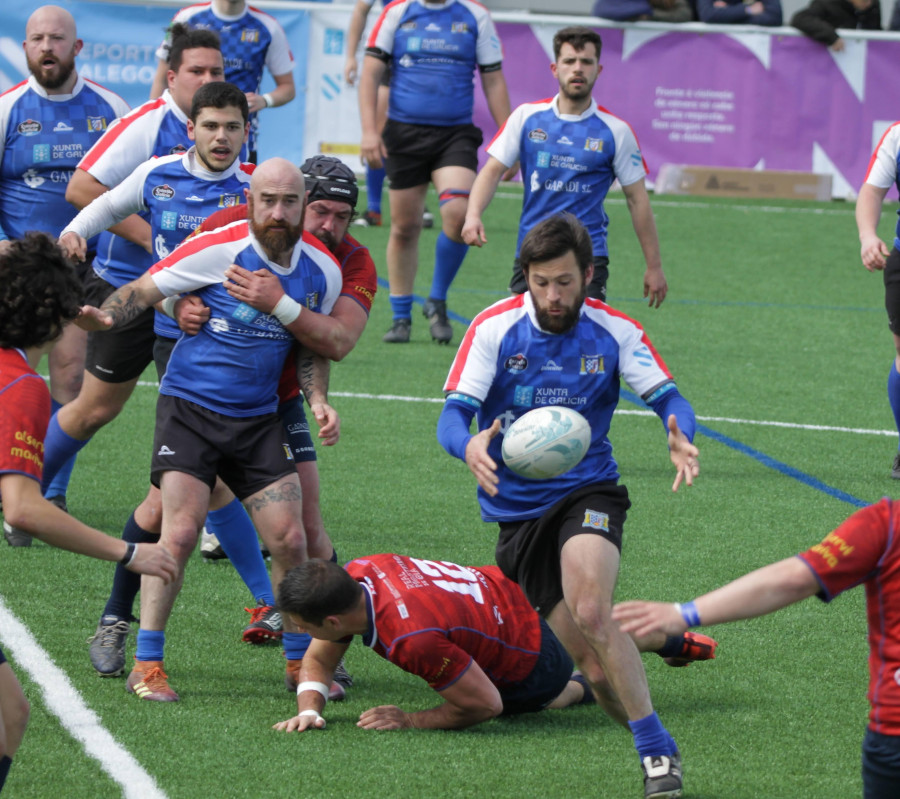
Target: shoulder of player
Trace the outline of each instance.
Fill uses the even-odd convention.
[[[108,88],[88,78],[82,78],[86,89],[91,91],[99,96],[102,100],[108,104],[119,117],[124,116],[132,110],[128,104],[120,95]]]
[[[173,18],[172,22],[187,22],[199,14],[204,13],[212,14],[212,2],[204,2],[186,6],[177,11]]]
[[[248,17],[256,21],[270,32],[282,29],[282,25],[275,17],[261,9],[254,6],[248,6],[245,13],[245,17]]]
[[[8,89],[0,95],[0,107],[11,105],[16,102],[29,91],[30,87],[28,80],[24,80]]]
[[[604,327],[617,337],[629,331],[636,331],[642,336],[644,332],[642,325],[636,320],[600,300],[586,297],[583,308],[583,312],[591,321]]]
[[[168,256],[151,267],[150,272],[155,273],[172,266],[188,258],[206,261],[220,261],[234,257],[243,250],[252,246],[248,224],[246,220],[231,223],[207,232],[195,233],[188,237]]]
[[[525,294],[504,298],[478,313],[472,321],[470,328],[475,329],[490,324],[498,324],[502,326],[511,324],[525,313]]]
[[[323,271],[330,270],[333,266],[340,274],[340,265],[334,254],[317,238],[313,235],[304,231],[300,243],[300,250],[302,255],[314,261]]]

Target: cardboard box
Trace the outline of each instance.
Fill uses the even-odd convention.
[[[664,164],[660,169],[654,188],[655,194],[667,194],[734,197],[794,199],[827,201],[831,200],[832,176],[795,171],[756,170],[668,164]]]

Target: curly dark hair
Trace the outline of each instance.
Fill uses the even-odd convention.
[[[203,28],[193,28],[183,23],[173,23],[168,30],[169,39],[168,60],[168,67],[175,72],[179,70],[183,60],[183,51],[200,48],[221,50],[220,38],[216,32]]]
[[[72,265],[52,237],[43,233],[29,231],[22,239],[11,241],[9,246],[0,256],[0,348],[27,348],[39,346],[59,337],[65,323],[74,319],[79,313],[83,300],[83,289]]]

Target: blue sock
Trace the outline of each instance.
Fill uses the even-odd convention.
[[[671,756],[677,752],[677,747],[671,736],[658,718],[657,713],[653,712],[648,716],[635,722],[629,721],[628,723],[634,737],[634,743],[640,758],[651,757],[662,755]]]
[[[393,319],[411,319],[411,312],[413,300],[412,295],[396,295],[390,294],[389,299],[393,314]]]
[[[328,559],[332,562],[337,563],[338,561],[338,556],[336,551],[333,547],[332,556]]]
[[[215,535],[232,564],[256,600],[262,600],[267,605],[275,605],[275,600],[271,580],[264,560],[262,556],[255,528],[241,502],[236,498],[227,505],[217,510],[209,512],[206,519],[206,530]]]
[[[112,616],[129,621],[133,619],[133,605],[141,585],[141,575],[130,571],[118,563],[115,568],[113,586],[104,610],[104,616]],[[139,526],[135,520],[134,513],[132,513],[123,530],[122,539],[127,542],[140,543],[154,543],[160,540],[159,534],[151,533]]]
[[[377,213],[381,213],[381,202],[383,186],[385,179],[386,173],[383,167],[377,169],[367,165],[366,170],[367,204],[367,210]]]
[[[76,457],[74,454],[70,459],[61,466],[44,491],[44,496],[49,497],[66,496],[67,491],[72,472],[75,464]],[[54,414],[63,406],[55,400],[51,399],[51,403],[52,413]]]
[[[306,652],[312,639],[307,633],[292,633],[284,632],[282,638],[285,657],[292,660],[297,660],[302,659]]]
[[[155,631],[147,630],[140,628],[137,634],[137,645],[135,658],[140,661],[163,661],[163,657],[165,642],[165,631]]]
[[[46,489],[52,482],[57,474],[63,467],[69,459],[73,457],[87,444],[90,439],[80,440],[73,438],[63,431],[57,420],[57,413],[51,417],[44,443],[44,458],[42,482],[42,493],[46,495]]]
[[[894,360],[889,373],[887,385],[887,390],[890,407],[893,413],[898,432],[900,432],[900,373],[898,373],[896,366],[896,360]]]
[[[442,230],[437,239],[435,251],[435,263],[432,284],[429,297],[436,300],[446,300],[448,289],[460,268],[468,250],[468,245],[453,241]]]

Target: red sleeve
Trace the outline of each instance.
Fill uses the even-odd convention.
[[[205,220],[203,222],[195,232],[208,232],[224,226],[236,221],[247,219],[247,213],[248,207],[245,203],[234,206],[223,208],[216,211]]]
[[[892,526],[892,517],[896,512],[890,500],[884,499],[878,503],[859,510],[852,515],[822,541],[798,556],[812,569],[822,585],[827,601],[866,580],[877,570],[879,562],[886,550]]]
[[[341,243],[336,254],[341,265],[342,275],[342,285],[341,296],[349,297],[355,300],[369,313],[377,290],[377,274],[374,262],[368,249],[348,234]]]
[[[44,454],[44,441],[51,411],[50,394],[42,378],[35,375],[23,375],[0,392],[0,473],[9,472],[24,474],[40,481],[42,473]]]
[[[474,658],[452,642],[440,630],[424,630],[417,633],[400,638],[388,654],[388,659],[400,668],[425,680],[431,688],[439,691],[451,686],[467,669]]]

